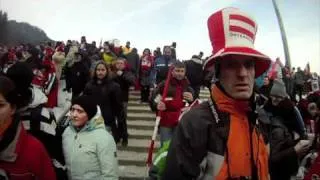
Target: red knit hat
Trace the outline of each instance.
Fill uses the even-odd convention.
[[[271,61],[269,57],[265,55],[254,49],[254,43],[256,35],[257,29],[257,24],[250,16],[236,8],[228,7],[216,12],[210,16],[207,23],[211,42],[213,48],[212,52],[212,56],[208,59],[204,65],[204,68],[208,68],[208,67],[213,65],[216,60],[227,55],[241,55],[246,56],[255,57],[256,61],[255,73],[256,77],[257,77],[264,73],[269,67]],[[221,59],[225,60],[224,58]]]

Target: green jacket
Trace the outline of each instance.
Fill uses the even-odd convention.
[[[99,111],[78,133],[75,128],[71,125],[67,127],[62,136],[63,140],[63,150],[65,158],[68,175],[68,178],[74,180],[118,180],[118,164],[116,154],[116,145],[112,136],[107,132],[105,128],[104,121]]]
[[[169,148],[170,144],[170,140],[163,142],[163,145],[158,151],[156,155],[153,160],[153,164],[149,171],[149,180],[160,180],[164,171],[164,170],[166,166],[166,161],[167,155]]]

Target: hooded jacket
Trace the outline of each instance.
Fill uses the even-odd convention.
[[[64,132],[62,136],[63,140],[63,150],[65,157],[66,165],[69,179],[76,180],[118,180],[118,164],[116,156],[116,146],[112,136],[107,132],[105,128],[104,121],[101,115],[100,109],[99,108],[97,114],[90,120],[87,123],[81,130],[77,131],[71,121],[69,126]]]

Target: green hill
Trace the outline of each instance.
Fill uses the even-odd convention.
[[[18,22],[14,20],[8,20],[8,16],[6,12],[0,11],[0,44],[14,45],[22,43],[26,43],[39,44],[40,42],[51,41],[52,41],[46,34],[43,30],[37,27],[24,22]]]

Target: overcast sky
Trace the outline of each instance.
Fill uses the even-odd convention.
[[[147,47],[153,49],[158,46],[169,45],[173,41],[177,42],[177,54],[179,59],[187,59],[202,50],[206,56],[210,55],[212,49],[208,38],[207,19],[212,13],[224,7],[229,6],[237,7],[247,12],[254,17],[258,24],[258,30],[255,47],[272,58],[280,57],[284,63],[284,56],[280,31],[272,3],[272,0],[0,0],[0,8],[8,12],[10,19],[14,19],[18,21],[24,21],[37,26],[44,30],[51,39],[60,40],[74,39],[79,40],[82,35],[86,35],[89,42],[95,40],[98,44],[100,39],[107,40],[115,38],[119,39],[123,45],[126,40],[130,40],[132,45],[138,48],[140,52]],[[291,58],[293,66],[304,68],[307,62],[310,62],[312,71],[320,72],[320,0],[277,0],[282,16],[287,35]]]

